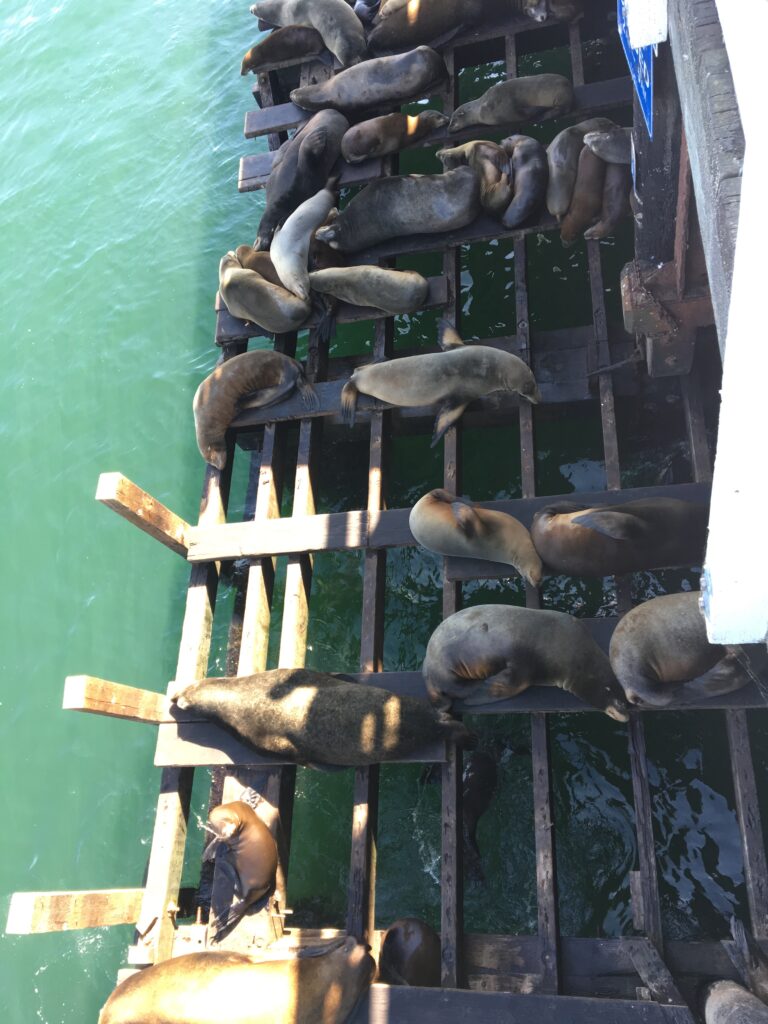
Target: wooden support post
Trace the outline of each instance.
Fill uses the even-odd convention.
[[[654,945],[647,938],[627,938],[621,940],[623,946],[628,950],[634,966],[643,983],[649,990],[653,999],[662,1004],[686,1005],[675,983],[673,976]],[[693,1017],[689,1018],[693,1024]]]
[[[144,889],[113,889],[107,890],[48,892],[17,892],[12,895],[6,926],[6,934],[34,934],[135,923],[138,920]]]
[[[66,710],[75,710],[138,721],[157,723],[169,720],[168,699],[166,695],[100,679],[85,675],[77,675],[66,677],[62,708]]]
[[[182,556],[186,557],[188,548],[187,533],[190,528],[189,524],[120,473],[101,473],[94,498],[115,511],[140,529]]]
[[[663,956],[663,939],[660,904],[658,894],[658,884],[649,783],[648,779],[645,740],[640,714],[633,709],[629,724],[629,748],[635,808],[635,826],[637,834],[640,877],[640,890],[642,894],[642,918],[647,936],[659,952]]]

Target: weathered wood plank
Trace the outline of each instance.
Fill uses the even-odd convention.
[[[142,530],[179,554],[187,556],[187,535],[189,524],[127,478],[116,472],[100,474],[95,497],[99,501],[112,509]]]
[[[633,963],[644,984],[650,991],[653,997],[657,1002],[685,1006],[685,1003],[666,964],[662,959],[657,949],[646,938],[628,938],[622,940],[627,947]]]
[[[66,710],[75,710],[138,721],[157,723],[170,720],[169,705],[167,695],[120,684],[85,675],[75,675],[66,678],[62,708]]]
[[[266,186],[274,161],[274,153],[261,153],[242,157],[240,161],[238,176],[238,189],[241,193],[259,190]],[[379,159],[372,159],[353,164],[339,158],[330,173],[339,177],[340,187],[362,186],[382,177],[383,160]],[[248,133],[249,117],[260,111],[246,113],[246,138],[253,137]]]
[[[629,749],[635,808],[635,825],[638,842],[638,856],[640,872],[640,887],[642,894],[642,918],[647,936],[659,952],[664,950],[661,913],[658,891],[658,881],[651,804],[644,731],[641,717],[633,709],[629,725]]]
[[[555,826],[552,803],[549,742],[546,715],[536,713],[531,716],[531,743],[533,766],[534,835],[535,839],[538,919],[538,932],[541,945],[541,992],[556,994],[560,989],[559,936],[558,913],[555,876],[555,855],[554,846]]]
[[[113,889],[105,890],[47,892],[17,892],[12,895],[6,926],[6,934],[33,934],[136,923],[138,921],[144,889]]]

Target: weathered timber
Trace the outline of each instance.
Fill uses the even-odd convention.
[[[664,951],[661,913],[659,899],[654,836],[644,731],[640,715],[633,709],[629,725],[629,749],[635,808],[635,826],[638,842],[638,858],[640,869],[640,888],[642,895],[642,919],[647,936],[659,952]]]
[[[66,678],[62,708],[66,710],[76,710],[139,721],[158,723],[169,720],[168,699],[166,695],[120,684],[85,675],[75,675]]]
[[[109,890],[46,892],[17,892],[12,895],[6,926],[6,934],[30,934],[129,924],[138,921],[144,889],[113,889]]]
[[[95,498],[180,555],[187,555],[187,533],[190,525],[165,506],[120,473],[111,472],[100,474]]]
[[[540,991],[555,994],[560,990],[559,927],[555,875],[555,860],[554,841],[555,823],[553,815],[550,757],[548,729],[546,715],[536,713],[531,716],[531,743],[533,766],[533,795],[537,890],[538,930],[541,947],[541,979]]]
[[[647,986],[655,1000],[660,1003],[684,1005],[684,1001],[665,962],[661,958],[658,951],[647,938],[628,938],[622,940],[628,950],[633,963],[645,986]]]

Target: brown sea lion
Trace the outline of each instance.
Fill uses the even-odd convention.
[[[476,836],[479,820],[488,808],[492,800],[498,784],[498,774],[494,758],[489,754],[480,750],[474,750],[464,768],[462,779],[462,825],[465,875],[482,882],[484,878],[481,855]]]
[[[412,48],[417,45],[443,39],[479,21],[484,16],[485,0],[383,0],[368,37],[368,45],[371,53],[384,53]]]
[[[546,150],[537,140],[524,135],[512,135],[502,141],[501,146],[508,156],[512,172],[510,178],[514,183],[514,196],[503,213],[502,224],[509,229],[515,228],[538,213],[545,199],[548,179],[548,166]]]
[[[467,744],[472,742],[472,736],[460,722],[437,714],[423,701],[327,674],[304,669],[280,669],[242,677],[207,678],[189,686],[171,698],[179,707],[213,719],[231,730],[261,753],[308,765],[365,765],[398,760],[431,743],[448,739]]]
[[[280,147],[271,168],[265,191],[265,209],[258,227],[257,238],[254,245],[257,250],[268,250],[275,230],[304,200],[314,195],[326,185],[331,169],[340,155],[341,139],[350,126],[347,120],[339,111],[325,110],[315,115],[289,140]]]
[[[223,469],[226,464],[226,431],[244,399],[249,398],[249,404],[263,407],[275,404],[297,389],[308,408],[316,408],[317,398],[312,386],[306,382],[302,365],[295,360],[279,352],[256,350],[237,355],[219,364],[199,386],[193,399],[193,408],[198,447],[204,459],[217,468]]]
[[[224,873],[228,881],[227,896],[231,897],[232,890],[238,901],[234,905],[229,897],[221,908],[214,899],[210,924],[215,932],[217,941],[238,922],[248,908],[257,903],[274,890],[278,858],[276,842],[270,830],[249,805],[242,801],[235,801],[212,808],[206,827],[214,836],[204,850],[202,861],[216,860],[217,870]]]
[[[633,608],[619,622],[611,638],[609,657],[614,671],[630,703],[658,707],[673,703],[681,705],[734,691],[744,686],[766,666],[765,645],[728,646],[710,643],[707,637],[705,620],[699,605],[700,592],[689,592],[655,597]]]
[[[507,80],[493,85],[479,98],[461,105],[453,113],[448,129],[450,134],[474,125],[503,125],[523,121],[538,121],[557,117],[571,110],[574,97],[572,84],[566,77],[556,74],[540,74]]]
[[[493,215],[501,216],[513,197],[512,176],[510,170],[508,155],[502,147],[492,142],[481,140],[473,140],[462,145],[439,150],[436,154],[446,171],[461,166],[469,166],[476,172],[480,181],[480,205]]]
[[[279,285],[273,284],[256,272],[242,268],[234,252],[229,252],[220,260],[219,273],[219,291],[222,301],[232,315],[257,324],[272,333],[282,333],[294,330],[303,324],[310,314],[310,304]]]
[[[542,562],[534,547],[528,530],[515,518],[507,514],[477,506],[465,498],[457,498],[441,488],[426,493],[413,507],[409,517],[409,527],[416,541],[427,549],[440,554],[458,557],[484,559],[511,564],[534,586],[539,586],[542,578]]]
[[[347,423],[354,424],[357,393],[366,394],[395,406],[421,406],[440,405],[432,441],[433,447],[459,419],[470,401],[496,391],[510,391],[519,393],[535,404],[541,399],[534,377],[528,366],[515,355],[487,346],[478,345],[466,346],[455,330],[443,322],[440,343],[445,352],[410,356],[358,367],[343,388],[341,397],[342,415]]]
[[[601,239],[613,234],[621,220],[630,214],[630,207],[629,200],[632,181],[629,167],[620,163],[607,163],[606,168],[602,199],[602,204],[599,221],[583,233],[586,239]]]
[[[127,978],[112,993],[100,1013],[98,1024],[220,1024],[225,1021],[229,1024],[344,1024],[361,995],[369,986],[376,969],[375,962],[363,946],[351,938],[321,950],[304,950],[290,959],[256,962],[248,955],[236,952],[210,951],[177,956],[148,967]]]
[[[671,566],[700,565],[703,559],[709,512],[708,506],[669,498],[659,497],[626,502],[622,504],[591,507],[565,502],[546,506],[535,513],[531,529],[533,543],[544,562],[553,572],[589,576],[603,576]]]
[[[430,700],[439,710],[447,710],[454,700],[462,700],[466,706],[483,705],[517,696],[532,685],[560,687],[619,721],[628,721],[628,706],[606,656],[594,641],[583,623],[571,616],[560,612],[499,605],[479,605],[456,612],[439,625],[429,640],[422,669]]]
[[[335,298],[353,305],[380,309],[392,315],[414,312],[422,307],[428,292],[428,281],[417,272],[392,270],[371,265],[331,268],[310,273],[309,280],[313,291],[331,295]]]
[[[326,47],[339,61],[343,68],[356,64],[365,58],[367,50],[365,36],[361,22],[344,0],[260,0],[249,8],[252,14],[271,25],[282,27],[294,25],[309,25],[318,31]]]
[[[313,111],[331,108],[349,114],[395,106],[407,101],[427,96],[446,80],[447,72],[442,57],[428,46],[421,46],[404,54],[375,58],[340,73],[322,82],[294,89],[290,94],[291,101],[303,109]]]
[[[350,163],[358,163],[368,159],[382,157],[399,151],[412,145],[448,123],[448,116],[434,110],[424,110],[415,115],[405,114],[397,112],[369,119],[351,127],[343,137],[341,145],[342,156]]]
[[[580,153],[574,190],[567,212],[561,224],[561,241],[564,246],[569,247],[574,244],[580,234],[598,218],[602,207],[603,190],[607,165],[597,157],[585,145]]]
[[[461,167],[443,174],[393,176],[374,181],[358,193],[332,222],[318,230],[316,238],[343,252],[358,251],[392,238],[407,237],[415,233],[439,233],[457,229],[471,222],[480,212],[480,185],[474,172],[469,167]]]
[[[248,245],[239,245],[235,251],[235,255],[242,268],[254,271],[270,283],[284,289],[283,283],[280,279],[268,252],[259,251]]]
[[[428,924],[419,918],[405,917],[397,920],[390,925],[383,936],[379,959],[379,981],[391,984],[424,987],[441,987],[441,945],[439,936]]]
[[[768,1024],[768,1006],[738,983],[728,980],[723,980],[714,983],[707,988],[704,1005],[704,1016],[705,1024]]]
[[[241,66],[241,76],[250,72],[257,73],[263,68],[277,63],[294,59],[299,60],[322,53],[325,48],[322,35],[309,25],[290,25],[272,32],[266,37],[244,54]]]
[[[560,221],[567,211],[571,201],[576,180],[579,158],[586,132],[616,128],[612,121],[604,118],[592,118],[569,127],[558,133],[547,148],[547,156],[549,172],[546,201],[547,210]]]
[[[325,223],[336,199],[334,180],[323,189],[305,201],[276,229],[270,249],[270,256],[277,272],[285,287],[308,304],[310,287],[308,266],[310,246],[317,228]]]
[[[613,129],[592,131],[584,135],[584,143],[599,157],[607,163],[631,165],[632,128],[614,127]]]

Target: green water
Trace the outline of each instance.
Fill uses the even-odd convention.
[[[0,180],[5,360],[0,417],[5,456],[2,733],[5,848],[0,867],[0,916],[4,922],[11,891],[140,887],[149,849],[160,772],[153,767],[153,728],[60,711],[64,675],[85,673],[162,691],[174,673],[188,570],[184,562],[92,500],[99,472],[118,469],[187,519],[195,519],[202,476],[189,409],[194,388],[215,362],[212,307],[219,255],[254,236],[263,197],[236,194],[237,158],[265,144],[244,142],[241,131],[251,83],[238,75],[240,56],[256,38],[248,9],[171,0],[101,7],[79,0],[23,4],[9,0],[0,19],[2,94],[6,97]],[[744,906],[742,866],[719,717],[650,716],[648,729],[665,920],[669,935],[724,934],[727,914]],[[611,935],[630,930],[627,875],[636,856],[625,730],[598,715],[552,719],[561,920],[564,934]],[[474,721],[500,765],[500,790],[478,833],[489,884],[467,887],[467,928],[514,933],[535,928],[535,886],[527,720],[494,716]],[[0,939],[0,987],[4,1021],[64,1024],[95,1020],[133,934],[126,928]],[[422,785],[416,768],[382,769],[377,916],[383,926],[396,915],[419,913],[436,923],[439,905],[439,789]],[[300,770],[289,886],[297,922],[342,922],[349,852],[351,774],[325,776]],[[308,665],[353,671],[359,657],[361,564],[355,553],[318,555],[310,614]],[[439,561],[428,553],[404,548],[387,559],[386,668],[416,668],[440,612]],[[604,486],[599,413],[594,405],[536,413],[537,487],[542,494]],[[529,237],[531,323],[534,331],[590,321],[584,247],[565,252],[552,235]],[[674,385],[653,386],[619,414],[624,485],[652,483],[668,448],[684,457],[682,412]],[[478,337],[509,333],[515,316],[512,245],[494,242],[462,252],[463,330]],[[479,500],[520,494],[519,440],[516,428],[464,431],[465,492]],[[366,442],[339,434],[319,480],[321,511],[360,507],[365,501]],[[388,504],[403,507],[441,481],[442,455],[420,436],[394,440]],[[554,579],[544,589],[545,604],[581,615],[610,614],[614,594],[600,583]],[[616,274],[631,244],[629,228],[601,246],[611,313],[617,314]],[[515,580],[467,584],[465,603],[524,600]],[[398,319],[397,347],[432,343],[436,315]],[[695,574],[637,574],[637,595],[697,584]],[[588,74],[618,74],[616,46],[597,42],[586,48]],[[370,327],[339,332],[332,353],[370,349]],[[217,617],[210,672],[225,671],[226,617]],[[239,454],[230,516],[237,519],[244,502],[247,459]],[[564,53],[525,57],[525,70],[557,70]],[[489,66],[461,82],[469,96],[498,72]],[[193,884],[200,834],[194,831],[185,881]],[[438,170],[426,154],[412,154],[403,168]],[[203,809],[206,774],[196,786],[195,815]],[[279,568],[275,622],[279,622],[283,568]],[[233,588],[223,586],[221,609],[231,607]],[[436,273],[434,257],[411,262]]]

